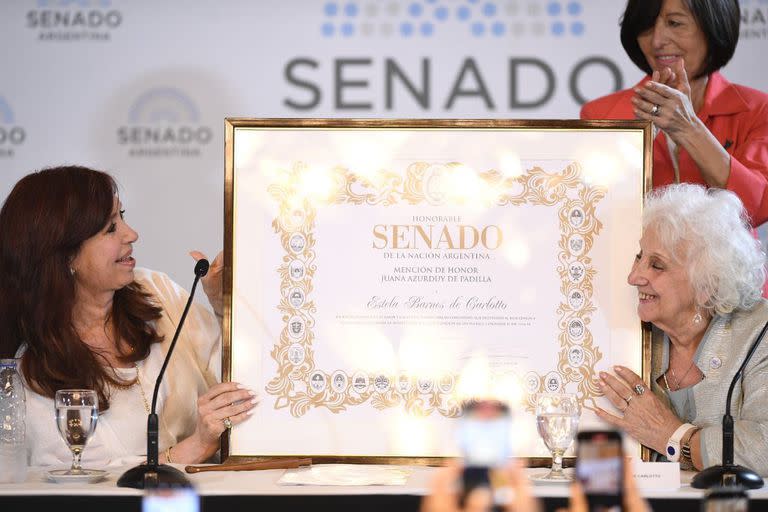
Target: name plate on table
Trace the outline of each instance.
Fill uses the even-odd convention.
[[[645,462],[634,459],[632,469],[638,489],[651,489],[662,490],[679,489],[681,486],[681,475],[680,464],[676,462]]]
[[[599,390],[597,372],[620,363],[641,372],[643,331],[636,315],[636,292],[625,283],[641,233],[640,212],[643,192],[650,182],[650,124],[637,122],[419,120],[278,120],[228,119],[226,179],[224,377],[259,391],[262,400],[253,417],[233,430],[222,449],[230,456],[448,457],[458,455],[454,434],[462,394],[472,387],[472,371],[478,370],[486,384],[503,389],[514,403],[513,432],[516,456],[549,456],[536,431],[533,402],[538,391],[576,392],[582,406],[607,405]],[[582,407],[581,427],[597,426],[596,416]]]

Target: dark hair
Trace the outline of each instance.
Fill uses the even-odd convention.
[[[738,42],[741,17],[738,0],[682,0],[692,14],[697,24],[704,34],[707,44],[707,54],[703,67],[693,79],[701,78],[725,66],[733,56]],[[664,0],[628,0],[621,22],[620,38],[625,51],[634,63],[647,74],[652,74],[652,70],[641,50],[637,40],[640,35],[654,26]]]
[[[21,362],[21,369],[32,390],[44,396],[53,397],[56,390],[64,388],[90,388],[98,392],[101,411],[109,408],[109,384],[122,384],[104,364],[104,359],[81,340],[73,324],[72,314],[75,303],[75,281],[70,270],[70,263],[84,242],[104,229],[111,216],[118,185],[107,173],[77,166],[44,169],[25,176],[15,185],[0,210],[0,296],[0,355],[12,358],[23,342],[27,347]],[[125,341],[128,346],[118,356],[121,361],[133,362],[146,358],[152,343],[162,341],[151,322],[161,316],[162,309],[153,302],[153,298],[135,282],[115,292],[110,319],[114,328],[113,339]]]

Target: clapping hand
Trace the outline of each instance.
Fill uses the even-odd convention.
[[[691,97],[691,87],[684,66],[684,60],[680,59],[675,65],[675,69],[665,68],[660,71],[654,71],[651,80],[636,88],[632,101],[636,118],[651,121],[673,139],[678,144],[682,144],[684,135],[686,131],[696,126],[698,120]]]

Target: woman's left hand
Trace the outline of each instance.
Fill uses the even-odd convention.
[[[210,264],[209,271],[201,280],[203,288],[214,311],[219,316],[223,316],[223,252],[219,252],[215,258]],[[206,258],[205,254],[199,251],[192,251],[189,253],[196,261],[201,259]]]
[[[606,396],[617,409],[622,412],[622,416],[616,416],[600,408],[595,408],[596,414],[602,419],[621,429],[641,443],[661,453],[665,452],[668,439],[682,423],[678,417],[643,383],[641,378],[628,368],[621,366],[614,366],[617,376],[611,375],[605,372],[600,372],[600,386]],[[636,389],[643,389],[642,393],[638,393]]]
[[[642,86],[636,88],[632,101],[636,118],[651,121],[666,133],[678,144],[683,144],[682,137],[686,130],[696,127],[698,120],[691,98],[691,89],[683,63],[682,58],[674,70],[667,68],[661,73],[657,71],[653,73],[652,79],[648,81]]]
[[[258,403],[258,399],[255,393],[234,382],[227,382],[214,385],[204,394],[197,399],[198,415],[196,428],[193,435],[202,446],[217,449],[220,437],[227,429],[244,421],[250,417],[252,410]]]

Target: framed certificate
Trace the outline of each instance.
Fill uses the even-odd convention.
[[[226,124],[225,245],[225,300],[223,377],[258,391],[261,401],[252,418],[233,429],[223,444],[223,458],[307,456],[322,460],[428,462],[459,455],[455,432],[464,398],[487,392],[512,404],[514,453],[536,464],[550,455],[537,433],[533,399],[538,392],[565,391],[575,393],[581,406],[580,429],[599,425],[589,406],[612,407],[600,394],[597,372],[621,363],[648,377],[649,339],[636,315],[636,292],[625,282],[641,235],[642,198],[651,181],[651,128],[649,123],[630,121],[380,120],[310,119],[227,119]]]

